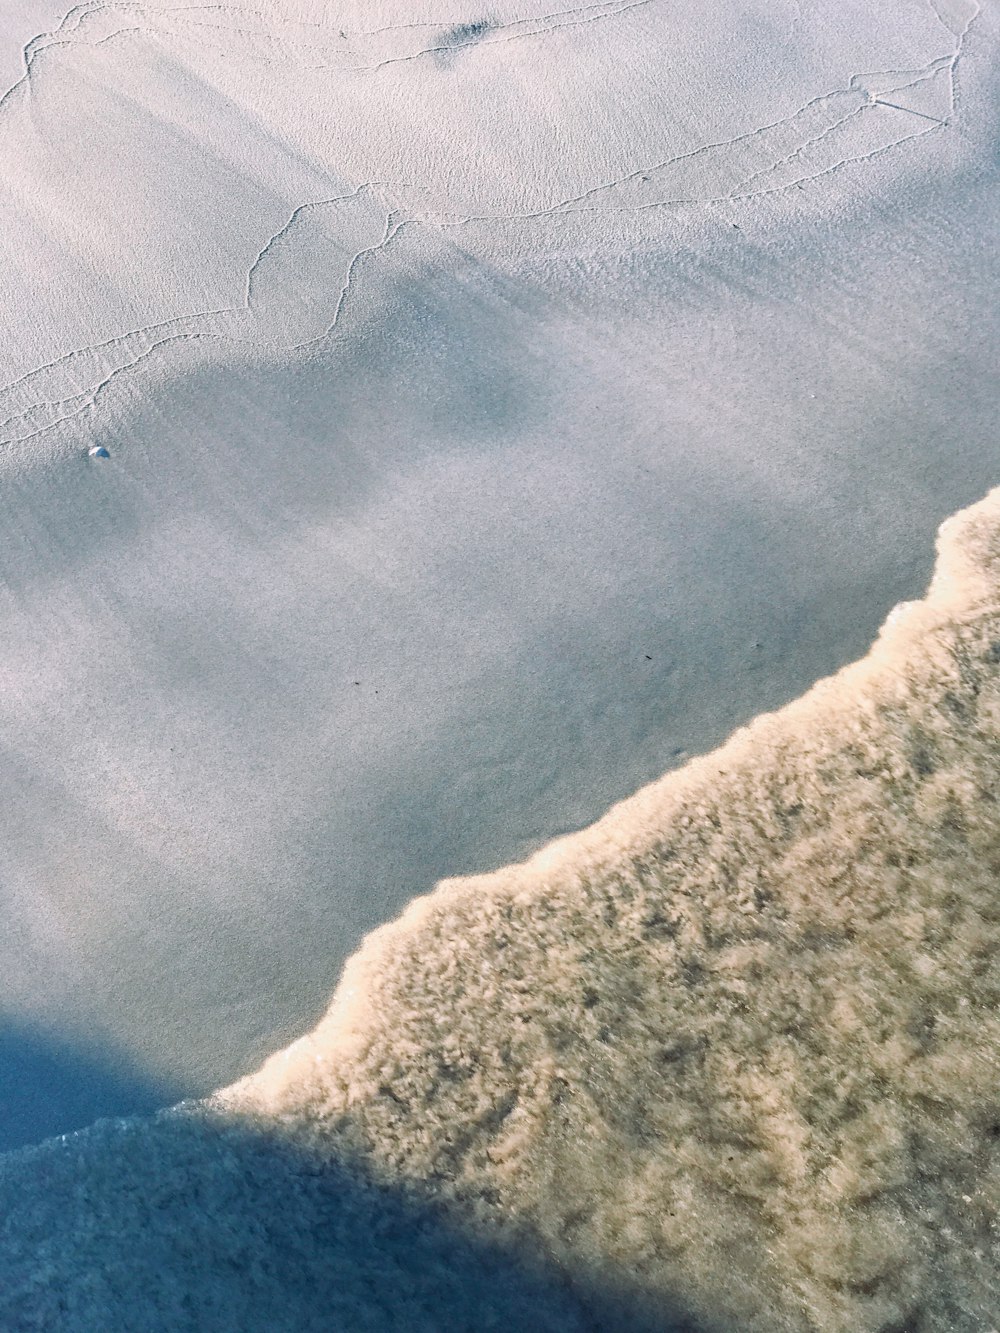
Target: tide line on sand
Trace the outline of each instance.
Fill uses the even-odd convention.
[[[22,1328],[531,1328],[811,1330],[988,1330],[1000,1299],[1000,1021],[996,889],[1000,860],[1000,489],[942,526],[936,573],[925,600],[896,609],[867,657],[615,808],[597,824],[495,874],[445,882],[363,943],[316,1030],[216,1097],[148,1120],[109,1123],[0,1161],[0,1326]]]

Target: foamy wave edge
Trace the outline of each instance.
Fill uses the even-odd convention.
[[[667,1328],[680,1307],[679,1327],[778,1330],[987,1329],[998,1305],[1000,1264],[1000,1023],[996,894],[1000,841],[995,792],[1000,758],[1000,488],[941,526],[936,570],[926,598],[893,611],[869,654],[777,712],[759,717],[715,751],[649,785],[584,831],[555,841],[520,866],[444,882],[362,943],[317,1029],[202,1105],[80,1136],[89,1171],[156,1173],[148,1148],[199,1118],[277,1133],[309,1158],[335,1161],[436,1202],[472,1234],[526,1239],[550,1260],[576,1304],[558,1317],[536,1306],[535,1327]],[[46,1178],[58,1144],[9,1157],[0,1175],[0,1202]],[[32,1312],[40,1288],[21,1259],[0,1311]],[[22,1207],[5,1226],[10,1255],[25,1255],[32,1235]],[[50,1256],[50,1282],[81,1286],[70,1259]],[[119,1242],[112,1219],[97,1248]]]

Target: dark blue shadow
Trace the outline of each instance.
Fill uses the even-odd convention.
[[[0,1153],[84,1128],[99,1118],[120,1115],[124,1106],[132,1114],[147,1114],[179,1100],[182,1094],[166,1081],[158,1081],[138,1072],[123,1056],[69,1043],[4,1015],[0,1019]]]
[[[564,1333],[721,1333],[722,1325],[690,1317],[627,1271],[590,1271],[584,1260],[556,1263],[541,1236],[470,1228],[466,1216],[435,1201],[420,1184],[375,1179],[365,1167],[334,1155],[332,1141],[294,1142],[282,1131],[211,1114],[193,1105],[155,1120],[104,1122],[79,1135],[0,1158],[0,1276],[0,1328],[131,1332],[268,1333]]]

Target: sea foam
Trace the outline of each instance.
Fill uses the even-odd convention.
[[[925,599],[896,609],[868,656],[615,808],[594,826],[492,875],[447,881],[368,938],[347,967],[328,1014],[313,1032],[216,1097],[145,1121],[114,1122],[1,1159],[0,1326],[22,1328],[531,1328],[811,1330],[986,1330],[999,1304],[1000,1137],[997,872],[1000,867],[1000,489],[942,526],[936,574]]]

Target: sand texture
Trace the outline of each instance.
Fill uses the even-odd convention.
[[[95,1],[68,9],[0,1],[0,705],[0,1150],[204,1094],[244,1076],[315,1024],[361,938],[441,880],[517,862],[864,654],[891,607],[926,588],[937,525],[998,484],[1000,197],[995,137],[1000,16],[995,0],[607,0],[571,7],[540,0],[268,0],[209,5]]]
[[[14,1328],[419,1328],[428,1301],[431,1327],[975,1332],[991,1328],[1000,1295],[1000,1139],[997,874],[1000,869],[1000,491],[945,524],[928,597],[894,610],[869,656],[613,809],[599,823],[493,875],[448,881],[370,937],[349,964],[329,1012],[314,1032],[211,1101],[143,1122],[111,1124],[2,1159],[0,1182],[4,1237],[0,1322]],[[405,1208],[426,1219],[403,1246],[391,1219]],[[469,1309],[468,1277],[482,1304]]]

